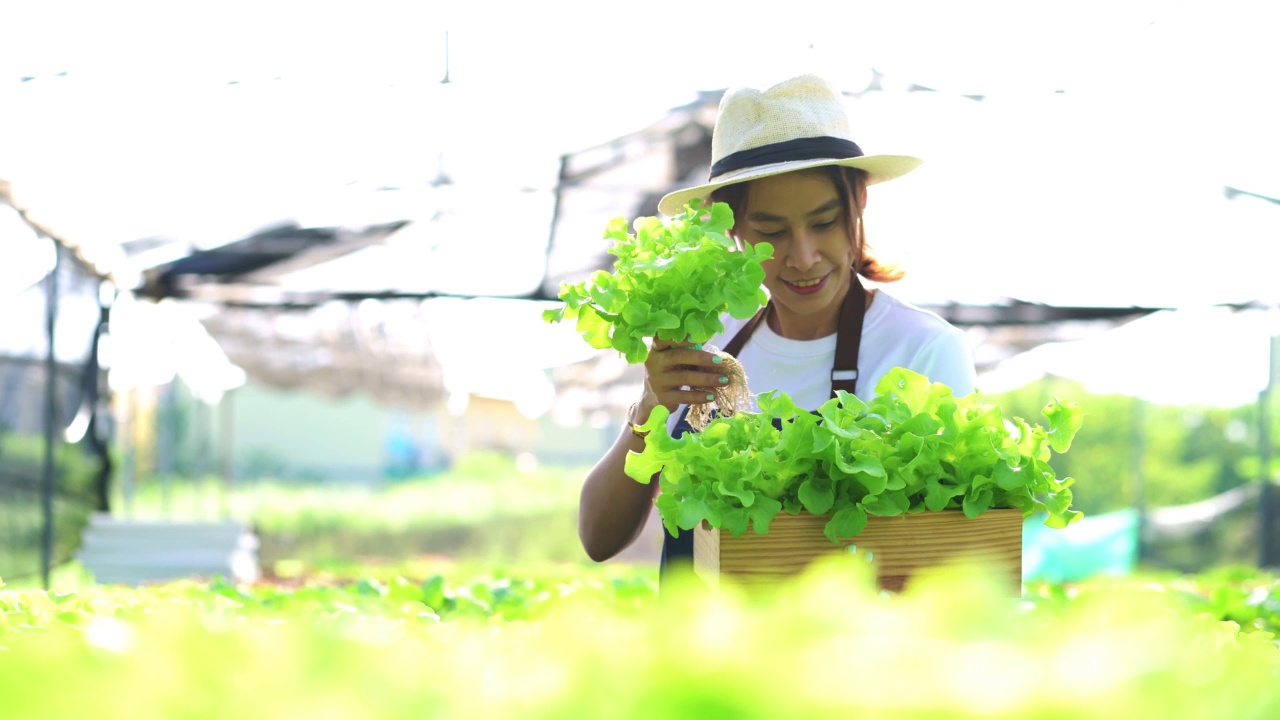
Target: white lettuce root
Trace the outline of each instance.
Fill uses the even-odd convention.
[[[718,410],[719,416],[730,417],[740,410],[746,410],[749,406],[751,396],[745,372],[741,364],[731,355],[708,344],[704,349],[722,358],[723,374],[729,378],[729,382],[725,385],[718,387],[714,390],[715,400],[709,402],[690,406],[686,419],[695,431],[701,431],[708,425],[713,416],[713,409]]]

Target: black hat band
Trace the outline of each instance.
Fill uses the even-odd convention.
[[[733,153],[713,164],[710,171],[710,180],[737,170],[790,161],[824,159],[845,159],[864,156],[863,152],[855,142],[846,139],[827,136],[800,138],[765,145]]]

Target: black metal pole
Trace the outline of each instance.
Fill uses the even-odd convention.
[[[176,433],[174,423],[176,408],[175,386],[179,379],[175,376],[170,382],[161,387],[155,413],[156,419],[155,441],[156,445],[156,467],[161,489],[161,510],[165,519],[172,519],[172,502],[175,465]]]
[[[226,519],[231,516],[230,505],[230,496],[234,487],[234,433],[235,429],[234,410],[235,389],[228,389],[223,394],[218,404],[219,422],[219,432],[217,445],[219,454],[218,472],[220,480],[221,497],[220,502],[220,519]]]
[[[55,451],[57,443],[57,430],[60,425],[57,408],[57,365],[55,351],[55,334],[59,297],[59,286],[58,279],[61,263],[61,247],[54,241],[55,262],[47,278],[47,287],[45,323],[47,340],[44,426],[45,440],[41,497],[43,528],[41,552],[41,572],[43,587],[49,590],[54,548],[54,521],[53,502],[55,482]]]
[[[1274,488],[1271,470],[1272,458],[1271,420],[1272,410],[1272,400],[1278,372],[1277,364],[1280,363],[1280,336],[1272,336],[1270,342],[1268,383],[1259,396],[1259,423],[1260,489],[1258,519],[1259,545],[1259,566],[1265,568],[1277,565],[1280,561],[1276,554],[1274,532]]]
[[[1133,396],[1130,401],[1131,414],[1130,419],[1130,473],[1132,485],[1133,501],[1137,514],[1136,560],[1139,564],[1143,561],[1147,547],[1144,541],[1148,528],[1145,486],[1143,467],[1146,452],[1145,441],[1145,402],[1141,397]]]

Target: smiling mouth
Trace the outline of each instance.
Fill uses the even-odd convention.
[[[793,292],[800,294],[810,294],[818,292],[824,287],[829,275],[829,274],[818,278],[792,281],[783,280],[783,283]]]

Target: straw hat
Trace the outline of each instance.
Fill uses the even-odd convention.
[[[923,162],[919,158],[896,155],[866,155],[852,139],[847,111],[842,95],[823,79],[814,75],[800,75],[763,90],[749,87],[731,88],[722,98],[712,140],[712,164],[708,183],[666,194],[658,204],[659,211],[669,216],[680,213],[688,202],[695,198],[706,199],[712,191],[723,186],[807,168],[836,165],[860,168],[868,172],[868,185],[905,175]]]

